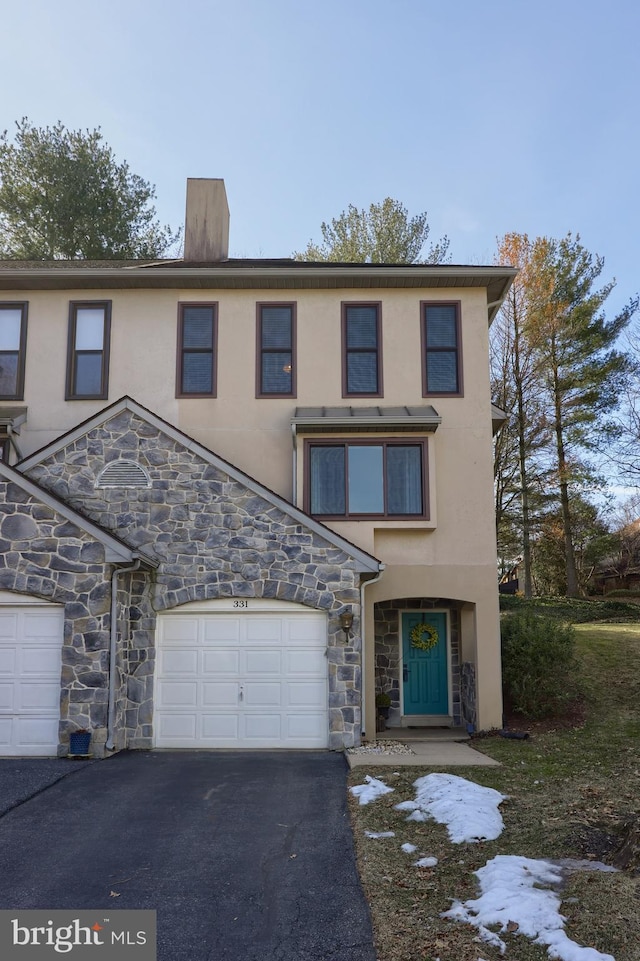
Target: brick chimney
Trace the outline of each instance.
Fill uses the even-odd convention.
[[[184,252],[184,260],[201,262],[220,261],[228,259],[229,224],[230,218],[224,180],[219,178],[187,178]]]

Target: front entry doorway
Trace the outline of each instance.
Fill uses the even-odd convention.
[[[415,717],[416,723],[421,718],[436,717],[445,720],[449,715],[448,647],[447,642],[447,612],[418,611],[414,612],[403,612],[401,616],[402,648],[402,689],[403,697],[402,712],[403,718]]]

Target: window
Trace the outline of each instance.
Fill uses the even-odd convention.
[[[423,395],[462,395],[462,369],[460,339],[459,303],[423,303],[421,304],[422,312]]]
[[[8,435],[0,434],[0,462],[8,463],[10,458],[10,443]]]
[[[295,304],[257,304],[257,375],[256,396],[263,397],[296,396],[295,359]]]
[[[27,303],[0,303],[0,400],[22,400],[24,392],[24,380],[27,326]]]
[[[307,442],[308,460],[306,502],[307,510],[314,516],[363,518],[368,517],[427,517],[426,476],[426,441],[411,442],[371,440],[351,443]]]
[[[196,304],[180,303],[179,307],[178,326],[178,361],[176,395],[180,397],[216,397],[217,313],[217,303],[200,303]]]
[[[380,314],[382,306],[378,303],[356,304],[342,303],[343,381],[343,396],[382,396],[381,331]]]
[[[108,380],[111,310],[111,301],[93,302],[71,302],[70,307],[66,396],[66,400],[85,399],[106,399],[108,395]]]

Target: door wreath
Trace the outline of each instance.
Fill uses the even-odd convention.
[[[439,639],[438,630],[432,625],[424,622],[414,626],[410,632],[410,639],[413,647],[421,650],[428,651],[432,649],[438,644]]]

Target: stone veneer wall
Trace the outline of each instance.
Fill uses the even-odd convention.
[[[330,748],[339,749],[359,743],[361,727],[360,710],[361,664],[359,575],[351,558],[269,502],[132,412],[122,411],[29,470],[29,476],[88,517],[117,534],[131,546],[158,558],[158,570],[145,578],[129,576],[134,588],[127,615],[119,614],[126,627],[120,661],[123,685],[118,695],[118,746],[145,748],[151,747],[156,613],[192,601],[229,597],[270,598],[301,603],[312,609],[327,612]],[[95,489],[96,478],[105,465],[119,459],[134,460],[147,470],[152,480],[151,488],[127,489],[115,488]],[[338,614],[347,605],[354,611],[352,643],[345,645]]]
[[[108,704],[108,674],[110,589],[109,578],[111,567],[105,563],[104,547],[83,531],[34,498],[14,483],[2,481],[0,485],[0,589],[33,596],[64,605],[65,617],[60,708],[60,754],[67,754],[68,732],[84,726],[94,730],[92,751],[101,756],[106,735]]]
[[[375,629],[375,679],[376,692],[383,691],[390,693],[392,703],[389,718],[389,727],[399,726],[401,722],[400,697],[400,666],[399,613],[404,610],[432,610],[436,608],[446,609],[449,614],[452,690],[453,701],[452,708],[453,722],[457,727],[461,722],[460,655],[460,616],[456,602],[445,599],[421,598],[403,598],[375,603],[374,607]]]
[[[475,731],[477,723],[476,696],[476,676],[475,665],[470,662],[463,662],[462,666],[461,679],[462,720],[466,727],[470,727]]]

